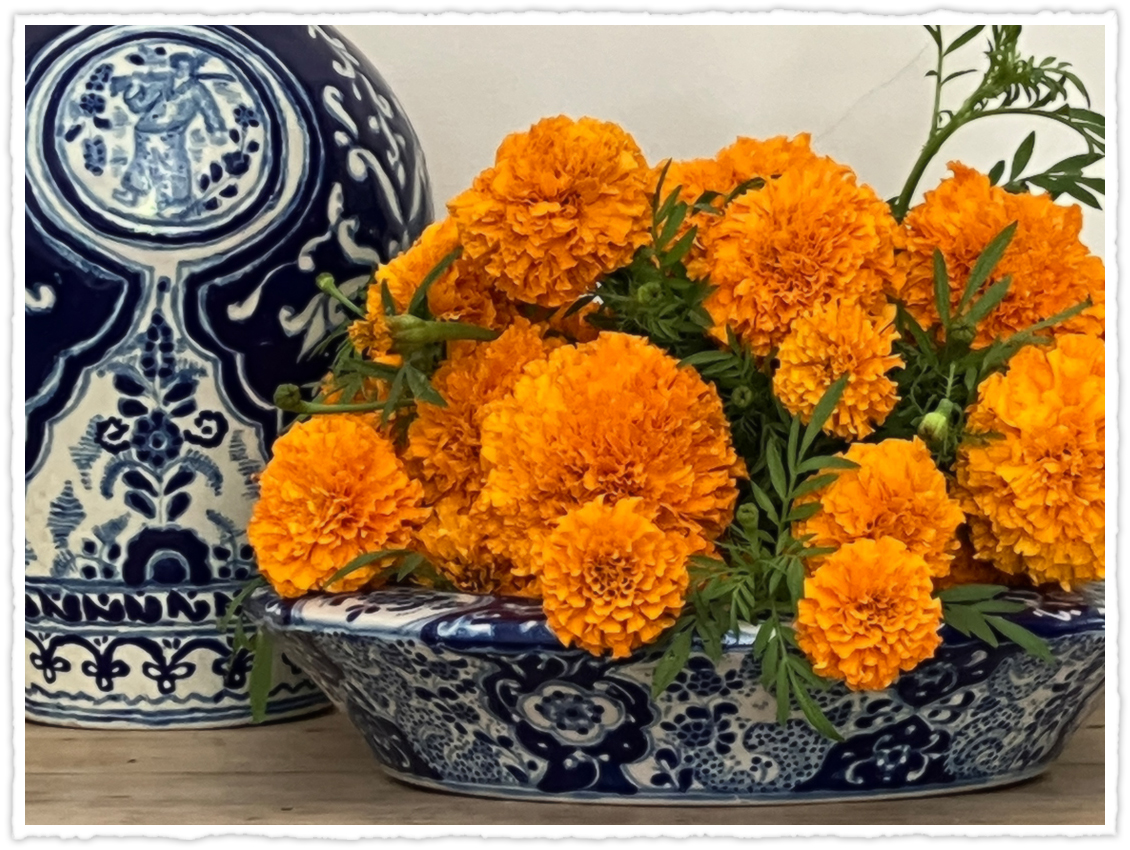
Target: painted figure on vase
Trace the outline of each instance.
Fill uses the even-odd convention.
[[[111,78],[110,95],[120,94],[129,111],[139,117],[134,127],[134,154],[114,197],[129,206],[136,206],[151,193],[155,193],[156,210],[163,215],[175,215],[192,202],[190,183],[190,162],[187,141],[190,125],[199,116],[216,143],[223,144],[227,128],[219,106],[199,74],[199,68],[210,56],[179,51],[168,58],[168,69],[155,69]],[[209,78],[235,81],[231,74],[210,74]]]

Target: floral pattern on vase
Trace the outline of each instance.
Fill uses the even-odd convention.
[[[314,273],[329,270],[348,294],[359,292],[374,267],[410,244],[432,217],[420,144],[384,81],[332,29],[310,26],[29,27],[27,42],[27,151],[25,536],[26,710],[30,718],[72,725],[225,725],[249,722],[246,652],[231,658],[232,634],[220,634],[215,621],[255,569],[244,531],[256,493],[255,479],[283,422],[270,400],[278,383],[320,378],[329,362],[316,345],[346,319],[339,305],[315,288]],[[273,718],[323,709],[326,697],[285,657],[268,708]]]
[[[363,734],[382,768],[398,779],[431,787],[487,796],[643,803],[749,803],[933,794],[1016,781],[1045,771],[1103,691],[1105,636],[1102,597],[1016,592],[1029,608],[1015,618],[1048,640],[1057,663],[1051,666],[1007,643],[994,648],[947,629],[938,654],[881,692],[853,692],[838,684],[814,696],[845,739],[835,743],[813,730],[798,712],[780,726],[773,697],[759,684],[760,667],[750,654],[755,629],[729,639],[719,665],[698,653],[662,694],[652,698],[649,683],[659,655],[652,649],[619,662],[560,647],[535,601],[388,588],[370,593],[283,600],[269,591],[258,592],[249,603],[255,617],[274,632],[285,651],[320,684]]]

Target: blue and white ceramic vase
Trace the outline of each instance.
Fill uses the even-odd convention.
[[[760,683],[760,666],[750,653],[757,630],[747,629],[727,642],[718,665],[698,652],[662,695],[652,696],[651,683],[659,653],[651,649],[618,661],[560,647],[537,602],[406,589],[284,600],[270,591],[257,591],[248,606],[294,660],[313,677],[364,736],[381,768],[393,778],[426,787],[492,797],[644,804],[746,804],[931,795],[1017,782],[1046,771],[1104,691],[1105,618],[1101,584],[1087,596],[1017,592],[1010,597],[1027,604],[1023,612],[1009,616],[1046,640],[1056,661],[1048,664],[1008,642],[993,647],[944,627],[943,643],[934,656],[881,692],[852,692],[839,683],[813,696],[844,738],[839,743],[821,736],[795,711],[784,726],[777,722],[775,700]]]
[[[25,283],[26,373],[26,713],[31,719],[76,726],[215,726],[248,723],[247,657],[229,659],[232,638],[217,631],[216,618],[254,569],[244,531],[255,495],[255,478],[282,423],[270,400],[278,383],[316,381],[329,362],[315,347],[344,319],[339,307],[314,287],[315,273],[330,271],[349,293],[359,290],[373,267],[409,245],[431,218],[428,181],[418,139],[385,82],[355,49],[329,28],[297,26],[135,26],[127,27],[28,27],[26,37],[26,222]],[[270,717],[294,716],[323,707],[325,698],[297,668],[285,662],[269,703]]]

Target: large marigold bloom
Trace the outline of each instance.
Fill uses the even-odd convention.
[[[567,305],[591,290],[600,277],[628,264],[636,250],[650,240],[652,173],[633,138],[617,125],[586,117],[576,120],[561,116],[541,120],[525,132],[509,135],[498,149],[495,165],[476,177],[471,188],[448,203],[467,255],[483,267],[501,290],[515,300],[550,307]]]
[[[951,309],[956,309],[974,264],[989,242],[1013,221],[1019,223],[1015,234],[984,288],[1008,275],[1012,283],[1003,301],[981,322],[973,347],[981,348],[1063,311],[1091,297],[1095,305],[1080,315],[1049,330],[1048,334],[1074,333],[1103,334],[1105,322],[1105,271],[1102,260],[1092,255],[1079,239],[1083,215],[1078,205],[1060,206],[1044,194],[1013,194],[990,184],[987,176],[953,161],[949,164],[953,175],[925,195],[924,201],[905,216],[905,252],[899,255],[899,264],[905,267],[905,283],[891,291],[906,304],[912,315],[927,328],[938,320],[934,296],[933,252],[937,247],[945,258],[951,290]]]
[[[788,171],[806,166],[817,158],[810,148],[810,134],[804,133],[790,139],[782,135],[764,141],[743,136],[718,152],[714,160],[704,158],[671,162],[664,187],[681,186],[680,200],[693,205],[706,191],[727,195],[743,183],[758,177],[768,181]],[[678,231],[679,238],[693,225],[698,228],[694,244],[684,260],[691,278],[700,279],[708,276],[709,268],[705,260],[704,233],[719,220],[719,216],[703,213],[690,213]],[[721,202],[715,201],[715,206],[721,208]]]
[[[1012,358],[1007,375],[991,375],[980,387],[978,401],[969,414],[967,432],[987,437],[967,439],[959,449],[955,468],[959,499],[968,516],[976,558],[988,561],[1007,573],[1028,576],[1034,583],[1057,582],[1066,588],[1105,577],[1105,343],[1087,335],[1061,335],[1053,349],[1028,347]]]
[[[418,415],[408,428],[409,442],[405,454],[413,473],[423,482],[430,503],[444,496],[462,496],[465,504],[473,502],[481,489],[485,477],[480,460],[480,431],[487,404],[510,393],[528,363],[545,358],[561,341],[543,339],[542,329],[518,317],[501,336],[490,342],[470,343],[442,364],[432,377],[432,384],[447,403],[443,407],[422,402],[417,404]]]
[[[869,187],[857,184],[853,171],[826,158],[815,158],[804,167],[787,171],[760,190],[743,193],[729,204],[723,217],[705,232],[703,238],[710,281],[716,288],[704,304],[716,323],[714,335],[725,341],[727,324],[758,353],[764,356],[781,343],[798,317],[835,299],[860,302],[867,309],[877,310],[885,301],[884,292],[895,280],[894,241],[897,228],[886,204]]]
[[[482,456],[489,474],[480,500],[494,508],[505,524],[497,544],[510,553],[520,569],[528,570],[530,539],[551,529],[562,515],[602,495],[614,499],[638,497],[655,513],[654,523],[664,531],[679,530],[693,535],[699,551],[708,551],[708,541],[718,537],[731,521],[737,496],[736,478],[743,473],[718,393],[692,369],[680,369],[675,360],[643,338],[618,333],[602,333],[594,343],[556,349],[547,360],[530,364],[510,395],[492,404],[482,424]]]
[[[423,488],[408,476],[391,443],[363,417],[350,415],[317,416],[296,424],[273,444],[273,457],[260,478],[260,494],[247,532],[260,570],[282,596],[297,597],[311,591],[347,592],[363,587],[375,577],[384,564],[377,564],[355,571],[326,588],[325,581],[360,554],[409,547],[416,531],[430,513],[421,503]]]
[[[836,479],[811,496],[808,501],[819,501],[822,510],[795,528],[796,536],[816,535],[809,545],[819,547],[838,547],[862,539],[892,538],[904,544],[913,554],[922,558],[934,577],[947,574],[958,544],[954,534],[964,518],[958,503],[947,495],[946,480],[923,441],[916,437],[911,440],[888,439],[876,444],[854,443],[843,456],[857,464],[857,468],[838,471]]]
[[[440,500],[434,507],[432,516],[419,532],[418,539],[430,561],[458,590],[470,593],[533,597],[538,595],[537,580],[531,577],[516,575],[508,558],[493,551],[488,544],[496,522],[489,514],[468,507],[460,494]]]
[[[382,283],[386,284],[398,311],[405,311],[422,282],[443,259],[459,247],[459,234],[454,221],[449,218],[429,226],[409,249],[376,270],[366,296],[366,317],[353,322],[348,331],[357,351],[378,357],[388,352],[392,342],[387,326],[382,295]],[[447,321],[459,321],[499,330],[508,326],[516,310],[466,258],[460,257],[428,289],[428,306],[435,318]]]
[[[852,690],[880,690],[890,685],[902,671],[908,671],[933,655],[940,643],[941,601],[933,597],[929,570],[922,558],[891,537],[881,537],[876,540],[862,539],[843,546],[806,580],[795,623],[798,642],[818,675],[842,680]]]
[[[652,512],[639,497],[608,503],[600,496],[562,516],[550,534],[537,546],[534,558],[549,626],[567,647],[575,644],[598,656],[611,649],[612,657],[623,658],[639,647],[652,642],[678,619],[689,580],[685,564],[692,550],[684,534],[661,530],[650,518]]]
[[[823,429],[847,440],[865,438],[884,422],[898,400],[896,385],[886,374],[904,363],[891,351],[898,334],[894,327],[895,308],[889,304],[876,317],[854,302],[843,304],[834,301],[798,318],[778,351],[779,364],[773,378],[774,392],[786,409],[807,423],[822,395],[844,374],[849,378],[841,398]]]

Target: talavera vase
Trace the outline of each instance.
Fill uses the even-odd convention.
[[[26,347],[26,713],[30,719],[76,726],[222,726],[249,722],[246,654],[231,658],[231,635],[220,634],[215,620],[254,569],[245,533],[260,471],[282,423],[270,400],[278,383],[316,381],[329,361],[316,347],[345,317],[313,284],[317,272],[330,271],[349,293],[357,291],[374,267],[408,246],[431,218],[428,181],[417,137],[385,82],[355,49],[329,28],[297,26],[28,27],[26,30],[26,247],[24,272]],[[295,716],[325,707],[325,696],[284,657],[270,698],[269,717]]]

